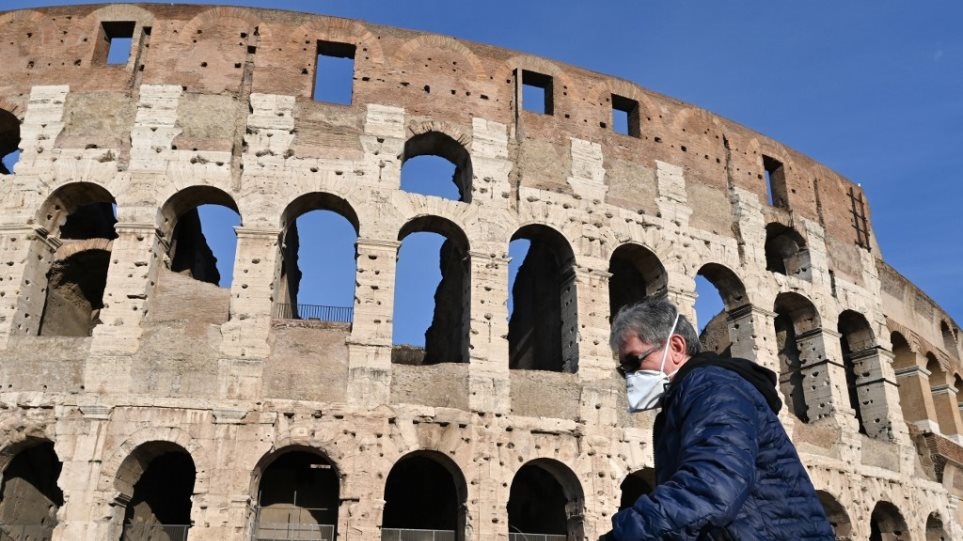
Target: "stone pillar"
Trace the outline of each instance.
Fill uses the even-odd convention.
[[[800,371],[802,375],[804,399],[807,407],[806,415],[811,422],[828,417],[836,417],[838,412],[849,412],[847,384],[844,365],[832,359],[839,358],[838,350],[839,334],[833,331],[821,327],[796,335],[796,341],[799,352]]]
[[[916,365],[900,369],[895,372],[897,380],[899,396],[903,411],[903,415],[906,422],[915,426],[924,431],[936,433],[940,432],[933,396],[930,391],[929,379],[931,372],[924,368]]]
[[[606,270],[581,266],[576,268],[576,278],[578,293],[578,319],[580,340],[579,349],[580,356],[578,373],[582,391],[580,397],[580,421],[592,426],[600,427],[614,427],[618,422],[617,404],[622,382],[614,379],[615,359],[609,344],[610,330],[609,319],[609,279],[612,275]]]
[[[853,369],[856,376],[857,395],[860,403],[860,412],[867,435],[872,438],[890,441],[905,441],[908,436],[899,406],[898,389],[892,367],[892,353],[881,348],[875,347],[859,352],[854,352],[852,356]],[[959,423],[958,412],[955,420]]]
[[[222,398],[253,399],[260,396],[261,379],[264,359],[270,352],[268,338],[270,333],[274,303],[275,283],[280,273],[279,229],[239,227],[235,228],[237,236],[237,244],[230,302],[230,320],[222,325],[222,338],[221,351],[225,358],[220,359],[218,368],[219,394]]]
[[[495,250],[487,251],[474,250],[469,253],[470,258],[471,300],[469,340],[470,344],[469,389],[469,406],[472,411],[507,413],[511,410],[507,335],[508,331],[507,291],[509,259]]]
[[[957,397],[958,389],[951,384],[945,383],[931,387],[931,394],[938,424],[941,433],[951,439],[960,443],[963,438],[963,421],[961,421],[959,403]]]
[[[769,333],[759,331],[763,329],[773,329],[775,316],[773,312],[750,305],[745,305],[727,312],[727,321],[731,343],[731,353],[733,357],[740,357],[755,361],[759,364],[779,373],[778,360],[774,352],[775,340],[768,340]],[[761,340],[765,343],[761,344],[757,340]]]
[[[52,262],[52,257],[59,245],[59,241],[47,236],[45,231],[26,226],[0,226],[0,276],[0,347],[4,347],[12,335],[34,335],[38,333],[45,301],[46,281],[45,275]]]
[[[399,242],[392,240],[364,239],[359,238],[357,244],[356,287],[353,324],[348,344],[349,357],[348,402],[369,407],[389,403],[390,391],[393,311],[395,272]]]

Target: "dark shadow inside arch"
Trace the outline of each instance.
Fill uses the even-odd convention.
[[[236,250],[236,238],[234,227],[240,225],[241,219],[237,206],[232,197],[220,189],[208,186],[193,186],[177,192],[166,202],[161,211],[161,230],[166,236],[170,271],[194,278],[199,281],[230,288],[233,276],[233,267]]]
[[[925,528],[925,537],[926,541],[949,541],[950,538],[943,525],[943,521],[939,515],[935,512],[928,515]]]
[[[647,467],[631,473],[625,477],[620,486],[621,493],[619,509],[621,510],[633,506],[636,501],[642,496],[648,494],[654,490],[657,483],[654,468]]]
[[[469,362],[470,298],[470,266],[468,241],[463,231],[448,219],[432,216],[423,216],[406,223],[397,236],[401,242],[397,264],[393,324],[393,344],[392,361],[401,364],[434,364],[444,362]]]
[[[815,305],[808,299],[796,293],[782,293],[777,296],[774,306],[776,316],[774,320],[777,354],[780,361],[780,372],[779,377],[780,387],[791,413],[804,423],[809,421],[809,406],[806,401],[804,389],[805,378],[803,370],[803,360],[801,356],[803,344],[812,339],[814,335],[820,332],[820,320]]]
[[[263,470],[258,487],[255,533],[255,539],[288,540],[318,540],[331,541],[335,540],[340,500],[339,474],[334,464],[319,452],[302,448],[280,450]]]
[[[766,239],[765,244],[766,266],[767,270],[772,272],[791,276],[808,277],[809,258],[808,249],[802,236],[794,229],[778,223],[771,223],[766,226]]]
[[[15,164],[19,158],[19,147],[21,139],[20,132],[20,122],[18,118],[10,112],[0,109],[0,174],[12,174]]]
[[[550,227],[535,224],[521,228],[512,237],[512,243],[528,241],[529,248],[510,288],[513,308],[509,320],[509,367],[513,369],[531,369],[573,373],[577,371],[578,358],[577,339],[577,302],[574,266],[574,255],[568,242],[561,234]]]
[[[462,473],[447,457],[433,452],[416,452],[405,456],[394,465],[386,479],[384,496],[385,504],[382,520],[383,539],[398,539],[403,530],[429,530],[422,535],[430,535],[436,532],[437,538],[464,541],[465,535],[466,484]]]
[[[57,512],[64,502],[63,494],[57,483],[62,468],[62,464],[55,453],[53,443],[48,441],[28,443],[15,455],[3,472],[0,496],[0,539],[49,539],[57,522]]]
[[[150,442],[138,447],[125,463],[135,460],[141,473],[133,484],[133,490],[124,512],[122,539],[186,539],[191,523],[191,497],[193,493],[196,475],[195,465],[190,455],[177,445],[165,442]]]
[[[446,134],[434,130],[411,137],[405,144],[401,173],[401,189],[408,192],[439,196],[465,202],[471,202],[472,190],[472,167],[470,154],[462,144]],[[453,183],[457,191],[457,196],[446,187],[445,183]],[[427,157],[434,157],[439,159],[423,159]]]
[[[610,322],[621,308],[635,304],[647,298],[661,298],[667,293],[667,272],[657,256],[649,250],[641,246],[633,244],[624,244],[615,250],[610,259],[609,271],[611,275],[609,283]]]
[[[85,182],[67,184],[55,190],[42,206],[37,221],[50,235],[64,241],[88,240],[97,238],[104,239],[116,239],[115,225],[117,221],[115,200],[111,193],[99,185]]]
[[[857,364],[874,352],[876,343],[870,326],[864,315],[852,310],[845,310],[840,314],[837,329],[840,335],[840,345],[843,358],[843,364],[846,377],[850,407],[854,410],[859,426],[859,432],[863,434],[867,433],[858,393],[857,370]]]
[[[817,495],[838,540],[849,540],[852,532],[852,526],[849,516],[843,507],[834,496],[825,491],[817,491]]]
[[[325,324],[348,325],[352,324],[355,296],[357,244],[359,225],[357,214],[347,201],[335,195],[322,192],[314,192],[297,197],[282,213],[281,272],[276,288],[275,319],[297,319]]]
[[[910,536],[905,520],[895,505],[889,502],[883,501],[879,501],[872,511],[870,525],[870,541],[908,541]]]
[[[552,536],[563,536],[568,540],[582,539],[582,512],[583,500],[582,489],[574,473],[562,464],[549,459],[538,459],[522,466],[515,475],[512,481],[507,509],[508,517],[508,532],[510,536],[525,540],[525,534],[538,534]]]
[[[103,296],[106,285],[111,251],[102,249],[90,249],[73,254],[65,259],[54,262],[48,272],[46,296],[39,329],[39,336],[90,336],[95,326],[100,323],[100,311],[103,307]]]

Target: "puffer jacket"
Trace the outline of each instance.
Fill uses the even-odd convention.
[[[635,541],[653,539],[682,540],[834,540],[835,536],[808,476],[793,445],[777,417],[781,403],[775,390],[776,374],[745,359],[723,359],[712,353],[703,353],[693,357],[682,366],[665,393],[654,427],[656,489],[613,517],[613,536],[619,541]]]

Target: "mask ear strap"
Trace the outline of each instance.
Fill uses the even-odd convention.
[[[671,340],[675,330],[681,314],[677,311],[675,318],[669,334],[666,340],[665,348],[664,349],[661,363],[660,372],[664,372],[664,369]]]

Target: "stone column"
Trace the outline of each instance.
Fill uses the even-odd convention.
[[[853,369],[856,376],[857,395],[860,403],[860,413],[867,435],[873,438],[890,441],[901,441],[908,437],[899,406],[898,388],[892,366],[892,353],[876,346],[860,352],[855,352],[852,356]],[[957,411],[956,427],[959,427],[959,416]]]
[[[609,344],[610,327],[609,322],[609,280],[612,274],[605,270],[581,266],[575,268],[578,299],[579,356],[579,368],[578,373],[582,391],[580,397],[580,420],[591,426],[600,427],[614,427],[618,422],[617,406],[620,389],[625,384],[614,378],[616,362]]]
[[[768,340],[769,333],[759,331],[763,329],[773,329],[775,316],[773,312],[751,305],[745,305],[727,312],[727,321],[731,343],[731,353],[733,357],[739,357],[752,360],[778,373],[779,371],[778,360],[774,352],[775,340]],[[765,343],[761,344],[756,339],[760,339]]]
[[[905,421],[924,431],[936,433],[940,432],[934,400],[930,390],[929,380],[931,372],[924,368],[916,365],[896,370],[895,374],[897,379],[899,397]]]
[[[276,281],[280,272],[279,241],[280,230],[271,228],[250,228],[238,226],[235,230],[237,235],[237,244],[230,302],[230,320],[222,325],[221,353],[227,357],[220,360],[219,383],[221,397],[253,399],[259,395],[261,372],[263,360],[270,352],[268,337],[270,333]]]
[[[510,409],[510,378],[508,364],[508,330],[507,293],[509,259],[495,250],[469,252],[470,260],[471,299],[469,340],[470,344],[469,389],[469,407],[473,411],[508,413]]]
[[[796,341],[799,352],[800,371],[802,375],[804,399],[807,407],[807,417],[811,422],[828,417],[835,417],[838,412],[849,412],[848,396],[845,369],[840,362],[833,360],[840,358],[838,349],[839,335],[834,331],[822,328],[816,328],[796,336]]]
[[[392,240],[366,239],[359,238],[357,244],[356,288],[353,325],[348,344],[349,357],[348,398],[349,402],[369,407],[389,403],[390,392],[393,309],[395,272],[399,242]]]
[[[4,347],[12,335],[34,335],[38,333],[45,301],[46,281],[45,275],[52,262],[52,257],[59,246],[59,240],[46,236],[46,231],[28,226],[9,225],[0,227],[0,262],[4,263],[0,268],[0,341],[0,347]]]

